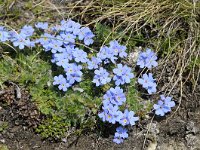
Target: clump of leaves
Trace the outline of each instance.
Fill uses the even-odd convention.
[[[12,58],[11,58],[8,56],[3,56],[2,60],[1,58],[0,61],[0,85],[3,86],[3,84],[5,81],[12,80],[12,79],[15,80],[16,76],[15,77],[15,72],[19,71],[17,70],[17,66],[16,61],[13,61]]]
[[[142,99],[141,96],[140,92],[137,89],[136,84],[136,80],[134,79],[132,79],[130,84],[127,88],[127,96],[126,96],[127,98],[126,103],[130,110],[132,110],[137,113],[140,117],[144,118],[146,114],[151,111],[152,107],[152,105],[151,101]]]
[[[43,100],[41,100],[42,104],[38,105],[43,107],[41,109],[44,113],[52,115],[52,119],[48,119],[43,122],[36,130],[38,132],[45,138],[52,137],[62,137],[64,134],[68,129],[68,128],[73,126],[83,130],[87,128],[91,128],[90,129],[94,127],[96,122],[96,117],[95,117],[100,104],[101,104],[101,100],[97,98],[93,99],[89,96],[85,94],[80,94],[78,91],[75,95],[73,91],[68,91],[68,93],[63,96],[59,96],[52,92],[53,93],[43,93],[41,96],[47,99],[47,97],[50,101],[54,100],[54,104],[51,105],[53,106],[46,106],[48,102],[49,105],[51,103],[50,102]],[[48,95],[51,94],[49,97],[46,95]]]
[[[65,133],[68,129],[69,125],[69,123],[64,121],[62,117],[54,115],[55,116],[46,119],[42,124],[37,127],[36,132],[40,133],[43,138],[55,138],[53,139],[57,138],[60,139]]]
[[[142,101],[142,99],[141,99],[138,90],[137,92],[135,85],[136,87],[135,81],[136,83],[135,79],[132,79],[129,88],[128,86],[127,95],[127,100],[126,100],[128,107],[129,105],[130,110],[134,110],[132,111],[136,112],[143,107],[140,103],[140,101]]]

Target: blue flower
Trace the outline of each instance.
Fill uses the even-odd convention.
[[[99,70],[95,70],[94,72],[95,74],[94,78],[92,82],[97,84],[96,85],[96,86],[105,85],[105,84],[110,82],[111,80],[110,76],[109,78],[109,73],[107,71],[101,67]]]
[[[64,51],[63,47],[62,49],[63,41],[55,39],[53,39],[52,38],[51,43],[48,44],[49,48],[50,48],[52,53],[55,53]],[[57,36],[57,38],[58,38],[58,37]]]
[[[123,115],[120,120],[119,122],[122,126],[129,125],[135,125],[135,122],[139,120],[139,117],[134,117],[134,115],[135,115],[133,111],[130,111],[130,112],[126,109],[123,114]]]
[[[33,27],[31,26],[25,25],[21,30],[20,34],[23,34],[27,36],[28,37],[33,35],[34,31]]]
[[[113,142],[117,144],[119,144],[123,143],[124,140],[122,138],[118,137],[114,137]]]
[[[112,105],[114,104],[109,103],[109,101],[104,100],[103,103],[103,108],[102,106],[103,111],[97,115],[105,122],[105,121],[109,121],[107,122],[114,124],[119,121],[122,115],[122,112],[118,110],[118,106],[116,105]]]
[[[47,33],[44,33],[43,36],[42,34],[40,38],[36,40],[36,42],[41,44],[45,49],[45,51],[47,51],[51,50],[51,48],[52,44],[51,44],[53,39],[55,39],[55,36],[52,35]]]
[[[82,66],[78,65],[75,63],[68,63],[65,69],[65,71],[67,76],[67,80],[68,80],[70,84],[72,84],[76,82],[80,82],[81,80],[82,75],[83,73],[81,72]]]
[[[66,68],[69,62],[69,59],[65,58],[61,58],[63,59],[60,59],[55,63],[59,66],[63,66],[61,67]],[[63,57],[62,53],[60,56]]]
[[[115,74],[113,78],[113,81],[114,79],[116,85],[120,85],[120,84],[122,85],[126,83],[130,83],[130,78],[131,80],[134,76],[133,72],[132,74],[131,72],[131,68],[129,68],[129,67],[125,65],[123,66],[122,64],[118,64],[117,67],[118,68],[113,69],[113,73]]]
[[[61,84],[64,80],[66,80],[63,75],[58,75],[60,76],[55,76],[54,79],[53,85],[57,85]]]
[[[167,113],[171,111],[171,108],[175,106],[175,102],[171,100],[173,99],[170,97],[166,97],[163,95],[162,95],[160,96],[161,100],[159,100],[157,104],[153,104],[155,105],[153,106],[155,111],[155,114],[158,115],[163,116]]]
[[[73,46],[69,45],[64,48],[61,47],[62,51],[61,53],[57,53],[53,54],[53,59],[51,60],[52,62],[57,64],[58,66],[62,66],[63,68],[67,68],[68,64],[68,62],[72,60],[73,58],[73,54],[71,53],[75,50]],[[59,49],[60,51],[60,48]]]
[[[0,40],[1,42],[5,42],[8,41],[10,36],[8,31],[2,26],[0,26]]]
[[[106,62],[108,58],[112,63],[115,63],[115,60],[117,60],[117,56],[116,58],[115,55],[113,51],[113,50],[106,46],[103,46],[99,49],[101,50],[97,53],[97,57],[101,59],[102,60],[106,60]]]
[[[118,118],[120,111],[118,111],[118,106],[109,105],[108,104],[107,109],[106,111],[104,107],[104,112],[108,112],[106,114],[106,121],[108,121],[110,123],[115,124],[118,120]]]
[[[76,36],[71,33],[61,33],[60,36],[62,37],[62,41],[66,44],[73,43],[75,43],[75,40]]]
[[[133,111],[129,111],[128,116],[129,121],[130,125],[135,125],[135,122],[139,120],[139,117],[134,117],[135,113]]]
[[[68,64],[65,62],[68,62],[72,60],[73,58],[72,52],[74,49],[74,48],[70,46],[66,46],[68,47],[63,48],[63,52],[59,53],[57,53],[53,54],[53,57],[52,62],[57,64],[59,66],[63,66],[61,67],[66,68]]]
[[[72,52],[73,54],[74,60],[78,63],[79,62],[86,63],[88,60],[87,55],[86,51],[85,53],[82,49],[74,48],[76,49]]]
[[[85,45],[89,45],[93,44],[94,41],[93,38],[95,36],[92,32],[88,32],[85,37],[84,39],[84,43]]]
[[[94,36],[91,30],[87,27],[83,27],[81,28],[76,30],[75,34],[77,34],[79,39],[80,40],[84,40],[84,38],[86,38],[88,36],[94,37]]]
[[[66,78],[63,77],[63,75],[58,75],[60,76],[55,76],[54,79],[53,85],[60,85],[58,86],[59,90],[67,91],[67,89],[71,86],[66,79]]]
[[[64,92],[68,90],[67,89],[72,85],[66,81],[68,80],[62,80],[62,81],[58,87],[60,91],[61,90],[64,91]]]
[[[123,58],[127,57],[127,53],[125,52],[126,50],[126,46],[121,45],[118,43],[119,42],[115,40],[110,42],[110,47],[109,48],[113,53],[114,56],[118,56],[119,54],[119,57]]]
[[[66,20],[63,20],[61,21],[60,30],[70,33],[72,33],[80,28],[82,26],[80,24],[75,22],[70,19]]]
[[[68,64],[65,69],[66,75],[69,76],[75,73],[75,69],[77,65],[74,63],[68,63]]]
[[[126,129],[121,126],[116,128],[116,132],[114,136],[113,142],[117,143],[118,144],[123,143],[123,140],[127,138],[128,138],[128,136],[127,129]]]
[[[39,22],[35,24],[35,26],[36,28],[45,30],[48,29],[48,23],[46,22]]]
[[[89,70],[96,69],[97,69],[99,64],[102,62],[100,58],[92,57],[90,61],[89,59],[87,63],[88,64],[88,68]]]
[[[101,117],[101,119],[104,123],[106,120],[107,112],[105,111],[100,112],[98,115],[100,119]]]
[[[146,68],[151,69],[153,67],[155,67],[159,64],[156,62],[157,58],[156,54],[152,51],[150,50],[152,49],[146,49],[146,52],[142,52],[140,53],[137,61],[137,65],[141,66],[139,67],[141,68],[148,67]]]
[[[26,35],[22,34],[23,33],[19,34],[17,34],[16,32],[15,37],[14,37],[10,40],[12,41],[14,46],[17,47],[19,47],[19,49],[24,49],[25,46],[30,46],[30,39],[27,38],[26,40]]]
[[[106,59],[107,57],[107,56],[109,49],[107,46],[103,46],[99,49],[101,50],[97,53],[97,57],[101,59],[102,60]]]
[[[115,137],[119,137],[124,139],[127,138],[128,138],[128,136],[127,129],[121,126],[119,127],[117,127],[116,130]]]
[[[103,100],[109,100],[111,104],[112,103],[114,105],[119,105],[119,106],[123,104],[126,100],[125,94],[123,93],[123,89],[119,88],[121,87],[116,87],[114,88],[110,88],[106,93],[103,98],[105,99]]]
[[[99,52],[97,53],[97,57],[101,59],[102,60],[104,60],[104,64],[106,64],[110,62],[111,61],[112,63],[116,63],[114,62],[118,59],[117,57],[123,58],[127,57],[127,53],[125,52],[126,48],[125,46],[121,45],[115,40],[110,42],[110,46],[109,47],[105,46],[103,46],[101,47]]]
[[[149,94],[155,93],[156,91],[156,86],[157,86],[155,82],[155,79],[153,79],[152,74],[153,73],[149,73],[147,76],[147,74],[143,74],[142,78],[140,78],[138,79],[138,83],[142,85],[142,87],[146,89],[147,90]]]

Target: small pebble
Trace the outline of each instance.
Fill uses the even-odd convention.
[[[1,144],[2,143],[5,143],[5,139],[0,139]]]

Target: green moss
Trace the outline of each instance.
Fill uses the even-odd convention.
[[[0,124],[0,132],[2,132],[8,128],[8,122],[5,122],[1,121]]]
[[[127,98],[126,102],[129,108],[129,110],[131,110],[137,112],[142,108],[143,108],[142,103],[141,105],[142,98],[141,100],[140,95],[136,88],[136,84],[135,79],[132,79],[130,85],[128,87],[126,97]]]
[[[36,130],[36,132],[40,133],[43,138],[57,138],[59,139],[64,136],[65,132],[68,130],[69,124],[69,123],[64,121],[62,117],[58,116],[55,116],[55,115],[51,118],[46,119],[40,126],[39,124],[39,126]]]

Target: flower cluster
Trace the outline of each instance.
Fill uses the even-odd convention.
[[[89,45],[93,43],[93,39],[94,35],[88,27],[81,27],[81,25],[69,19],[68,21],[62,20],[60,24],[61,25],[51,26],[53,27],[48,27],[48,23],[44,23],[40,22],[35,25],[39,30],[43,30],[45,31],[37,41],[37,43],[41,44],[43,47],[45,51],[51,51],[53,55],[52,62],[59,66],[63,67],[63,68],[65,72],[65,80],[63,79],[61,83],[58,83],[58,87],[61,90],[65,91],[70,87],[76,82],[80,82],[82,79],[82,63],[86,63],[89,61],[87,53],[83,50],[81,49],[75,44],[77,39],[78,40],[83,41],[84,45]],[[57,83],[56,81],[58,77],[56,76],[53,81]]]
[[[124,139],[128,138],[128,136],[127,129],[126,129],[121,126],[116,128],[116,132],[114,136],[113,142],[117,143],[118,144],[122,143],[124,140]]]
[[[105,84],[110,82],[111,81],[111,77],[110,79],[109,74],[106,70],[107,69],[103,69],[102,66],[99,70],[95,70],[94,72],[95,74],[94,78],[92,82],[97,84],[96,85],[96,86],[105,85]]]
[[[152,49],[146,49],[146,52],[142,52],[140,53],[137,61],[137,65],[141,66],[139,67],[141,68],[148,67],[146,68],[151,69],[153,67],[155,67],[159,64],[156,62],[157,58],[156,54],[152,51],[150,50]]]
[[[80,45],[85,45],[90,46],[93,42],[94,35],[88,27],[82,27],[80,24],[69,19],[68,21],[62,20],[59,25],[51,26],[46,22],[39,22],[35,24],[35,29],[31,26],[25,26],[21,29],[19,34],[15,31],[8,31],[4,28],[0,26],[0,39],[2,42],[11,41],[15,47],[19,47],[19,49],[24,49],[25,46],[30,47],[34,47],[36,44],[42,47],[44,51],[52,53],[52,57],[51,62],[56,64],[58,66],[63,68],[64,74],[60,74],[54,77],[53,85],[58,85],[59,90],[66,91],[77,82],[81,82],[84,69],[83,66],[92,71],[94,71],[94,77],[92,81],[97,86],[105,85],[113,80],[117,87],[109,89],[104,96],[102,111],[99,116],[102,120],[113,124],[118,123],[124,126],[130,125],[134,125],[139,118],[133,116],[135,115],[133,111],[128,111],[128,108],[122,111],[118,108],[126,102],[126,97],[119,85],[123,85],[126,83],[130,83],[130,81],[134,76],[130,69],[127,65],[117,64],[117,68],[113,68],[113,73],[108,72],[107,70],[103,68],[103,65],[108,65],[108,62],[115,66],[117,60],[122,59],[127,57],[126,48],[125,46],[119,44],[118,41],[114,40],[109,43],[109,46],[102,46],[96,56],[92,55],[90,59],[87,53],[83,49],[78,46],[77,47],[78,43],[83,43]],[[122,138],[123,139],[127,138],[124,136],[123,138],[121,128],[117,128],[117,132],[115,135],[115,140]],[[34,31],[40,34],[40,38],[34,39]],[[128,131],[124,129],[124,131]]]
[[[118,63],[117,68],[113,69],[113,73],[116,75],[113,77],[113,79],[115,82],[115,83],[117,86],[121,84],[122,85],[126,83],[130,83],[130,78],[131,80],[134,76],[132,72],[131,74],[131,68],[130,68],[127,66],[126,65],[124,66],[121,64],[119,64]]]
[[[35,24],[35,27],[39,29],[45,30],[48,29],[48,23],[46,22],[39,22]]]
[[[89,70],[96,69],[99,67],[100,63],[102,63],[101,59],[100,58],[92,57],[90,61],[89,59],[87,63],[88,64],[88,68]]]
[[[155,82],[155,79],[153,79],[152,73],[148,73],[150,74],[144,74],[141,76],[143,77],[138,79],[138,83],[142,85],[142,87],[146,89],[147,90],[149,94],[155,93],[156,91],[156,86],[157,86]]]
[[[120,86],[130,83],[132,78],[134,78],[131,68],[118,62],[127,57],[126,46],[120,44],[115,40],[111,41],[108,46],[102,46],[98,53],[90,55],[84,50],[94,42],[93,38],[96,37],[88,27],[83,27],[78,23],[70,19],[68,20],[62,20],[59,24],[50,26],[47,22],[37,22],[34,27],[27,25],[23,26],[19,33],[13,30],[9,31],[4,27],[0,25],[0,42],[11,42],[14,47],[18,47],[20,50],[26,47],[34,48],[37,45],[42,47],[47,52],[52,54],[51,62],[55,64],[63,69],[63,74],[60,74],[54,77],[53,85],[57,85],[59,90],[66,91],[77,82],[81,82],[83,74],[86,69],[91,71],[94,75],[92,82],[98,87],[107,84],[117,86],[114,88],[112,87],[104,94],[103,99],[102,111],[98,115],[103,122],[108,122],[112,124],[118,124],[120,125],[116,130],[113,141],[118,144],[122,143],[128,136],[127,129],[124,128],[129,125],[131,126],[135,125],[135,122],[139,120],[139,117],[135,117],[135,113],[128,110],[125,104],[126,98],[124,91]],[[146,68],[150,69],[158,65],[156,54],[150,49],[146,49],[146,52],[140,52],[137,62],[137,65],[141,68]],[[173,98],[160,95],[161,99],[153,106],[156,115],[164,116],[167,113],[171,111],[171,108],[175,106],[175,102],[171,100]],[[138,78],[138,83],[147,90],[149,94],[155,93],[157,85],[153,77],[152,73],[145,74],[144,73],[141,78]],[[39,35],[39,38],[34,38],[34,35]]]
[[[18,34],[16,31],[12,30],[13,31],[8,31],[8,30],[1,26],[0,27],[0,41],[3,42],[12,42],[13,46],[15,47],[19,47],[19,49],[23,49],[26,47],[24,46],[30,47],[34,47],[35,45],[35,41],[31,41],[30,38],[33,35],[34,31],[33,27],[31,26],[26,25],[23,27],[22,28]]]
[[[104,98],[104,100],[111,103],[111,104],[119,106],[123,104],[126,100],[125,94],[123,93],[123,89],[120,88],[120,87],[116,87],[114,88],[110,88],[106,93],[103,98]]]
[[[103,106],[102,109],[104,110],[97,115],[105,122],[106,121],[113,124],[117,123],[117,122],[123,126],[130,125],[135,125],[135,122],[139,120],[139,118],[138,117],[134,117],[135,115],[136,114],[132,111],[128,111],[128,109],[125,109],[123,113],[120,109],[119,111],[119,106],[121,106],[126,100],[125,94],[123,93],[123,89],[119,88],[121,87],[116,87],[114,88],[110,88],[103,97]],[[122,137],[117,136],[117,132],[116,134],[113,141],[119,144],[124,140],[121,139]],[[121,142],[119,142],[120,140]]]
[[[55,76],[54,79],[53,85],[60,85],[58,87],[60,90],[67,91],[67,88],[71,86],[70,85],[67,81],[66,78],[65,79],[63,75],[58,75],[60,76]]]
[[[103,62],[104,60],[104,64],[106,64],[110,62],[115,63],[115,61],[119,58],[123,58],[127,57],[127,53],[125,52],[126,48],[125,46],[121,45],[115,40],[110,42],[110,46],[109,47],[105,46],[101,47],[99,52],[97,53],[97,57],[101,59]]]
[[[170,97],[166,97],[163,95],[162,95],[160,96],[161,100],[158,101],[158,104],[154,104],[154,107],[153,105],[155,112],[155,114],[158,115],[163,116],[167,113],[171,111],[171,108],[175,106],[175,102],[171,100],[173,99]]]
[[[140,52],[137,62],[137,65],[139,65],[141,69],[142,68],[146,67],[149,69],[153,68],[151,67],[155,67],[159,64],[156,62],[157,58],[156,54],[150,49],[146,49],[146,52]],[[175,106],[175,102],[171,100],[173,98],[169,97],[165,97],[164,95],[162,95],[160,96],[161,100],[158,101],[158,103],[153,105],[154,110],[156,115],[163,116],[167,113],[171,111],[171,108]],[[146,73],[142,75],[142,78],[138,78],[138,83],[142,85],[142,87],[146,89],[147,90],[149,94],[155,93],[156,92],[156,88],[157,84],[156,85],[155,80],[153,77],[152,73],[146,74]]]
[[[2,26],[0,26],[0,40],[1,42],[5,42],[8,41],[10,36],[9,37],[9,32]]]

